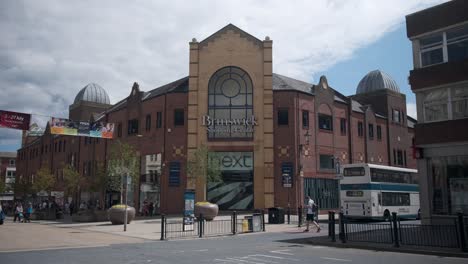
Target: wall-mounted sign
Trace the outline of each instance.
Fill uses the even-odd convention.
[[[221,169],[223,171],[249,171],[253,170],[253,152],[216,152],[216,155],[219,160]]]
[[[291,188],[292,186],[293,168],[292,163],[283,163],[282,166],[282,183],[283,187],[287,188]]]
[[[81,122],[73,121],[68,119],[58,118],[52,117],[50,124],[50,128],[51,134],[53,134],[79,136],[97,137],[104,138],[113,138],[114,128],[114,123],[94,122],[87,122],[79,121]]]
[[[202,117],[202,125],[207,127],[207,131],[211,133],[254,133],[254,126],[258,125],[257,121],[253,115],[248,118],[233,118],[229,119],[221,118],[213,118],[207,114]]]

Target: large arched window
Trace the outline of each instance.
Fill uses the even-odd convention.
[[[208,127],[208,138],[212,139],[223,138],[253,138],[253,128],[255,121],[253,115],[253,88],[250,76],[243,70],[237,67],[230,66],[219,69],[210,79],[208,89],[208,115],[212,122]]]

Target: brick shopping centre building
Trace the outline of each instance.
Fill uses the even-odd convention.
[[[415,168],[416,164],[412,154],[413,128],[416,120],[406,115],[406,96],[400,92],[397,84],[386,74],[380,71],[372,71],[360,81],[355,95],[345,96],[329,86],[326,78],[322,76],[317,84],[311,84],[272,72],[272,41],[267,37],[263,41],[230,24],[199,43],[195,38],[189,45],[189,76],[147,92],[141,91],[138,84],[134,84],[128,97],[112,105],[104,89],[95,84],[88,85],[79,92],[69,110],[71,120],[99,120],[115,124],[114,140],[52,135],[48,127],[42,136],[24,137],[22,148],[18,150],[17,169],[18,178],[26,177],[30,182],[40,166],[47,166],[58,179],[54,194],[63,194],[63,164],[74,164],[83,177],[93,177],[96,169],[95,161],[107,162],[112,141],[119,140],[133,145],[139,153],[141,174],[132,194],[134,204],[139,210],[145,201],[155,203],[155,213],[182,213],[184,206],[184,192],[188,189],[195,189],[197,201],[203,200],[205,190],[208,200],[218,203],[221,210],[252,210],[277,206],[284,207],[301,205],[305,195],[310,195],[324,209],[337,209],[339,205],[338,183],[335,170],[336,164],[369,163]],[[187,157],[201,146],[206,146],[221,157],[223,183],[207,183],[202,180],[188,181],[186,173]],[[106,206],[119,201],[120,194],[107,192]],[[96,199],[96,194],[82,193],[82,199]],[[291,187],[284,186],[285,175],[291,175]]]

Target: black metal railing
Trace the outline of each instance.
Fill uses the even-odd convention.
[[[392,220],[388,222],[378,223],[370,223],[352,222],[340,212],[339,221],[339,238],[342,243],[351,242],[362,242],[392,244],[396,247],[405,246],[412,246],[438,248],[458,248],[464,252],[468,251],[467,245],[468,229],[467,218],[461,214],[443,219],[437,219],[428,224],[405,223],[400,220],[396,213],[392,213]],[[329,229],[328,234],[332,241],[335,242],[335,212],[329,212]]]
[[[167,219],[163,214],[161,218],[161,240],[204,237],[210,236],[231,235],[235,235],[241,233],[265,231],[265,219],[263,213],[254,214],[243,218],[239,217],[235,211],[229,218],[219,219],[208,221],[201,215],[195,218]]]

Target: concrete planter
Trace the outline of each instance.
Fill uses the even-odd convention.
[[[80,210],[80,211],[72,216],[72,221],[75,222],[100,222],[107,221],[108,219],[107,211],[101,210]]]
[[[115,225],[120,224],[124,224],[125,212],[125,206],[123,205],[115,205],[109,209],[108,210],[108,219]],[[127,214],[128,212],[127,219],[127,224],[131,222],[135,217],[135,212],[136,212],[134,207],[128,206],[127,209]]]
[[[201,214],[203,214],[203,218],[208,221],[210,221],[214,219],[217,216],[219,209],[217,204],[210,203],[208,202],[197,202],[195,205],[194,211],[195,217],[197,217]]]

